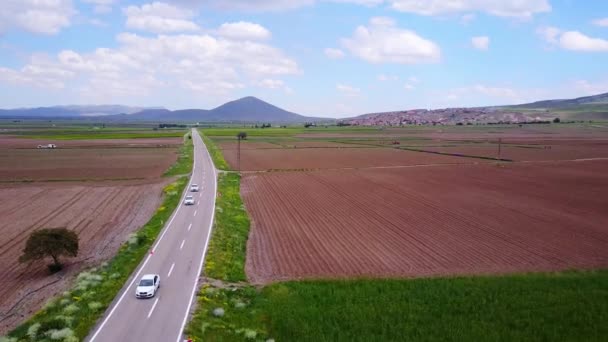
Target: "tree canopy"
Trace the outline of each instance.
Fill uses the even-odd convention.
[[[50,256],[53,260],[53,264],[48,266],[51,271],[57,271],[61,269],[62,265],[59,260],[59,257],[63,256],[76,257],[79,249],[79,239],[77,233],[71,230],[64,228],[52,228],[48,229],[41,229],[33,232],[28,239],[22,255],[18,261],[25,262],[42,259]]]

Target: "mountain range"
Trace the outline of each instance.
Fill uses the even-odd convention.
[[[114,105],[104,106],[62,106],[18,109],[0,110],[0,117],[13,118],[86,118],[98,120],[116,121],[189,122],[253,122],[294,123],[303,123],[309,121],[327,121],[333,119],[308,117],[287,111],[252,96],[228,102],[216,108],[210,110],[200,109],[188,109],[172,111],[164,108],[154,108],[130,107]]]
[[[335,119],[309,117],[287,111],[252,96],[228,102],[211,110],[199,109],[168,110],[164,108],[132,107],[117,105],[87,106],[62,106],[0,110],[0,118],[31,118],[46,119],[55,118],[117,122],[141,121],[148,122],[206,122],[229,123],[286,123],[290,124],[322,121],[329,122]],[[441,123],[450,124],[459,123],[518,122],[526,122],[552,119],[556,117],[574,120],[588,120],[593,119],[608,120],[608,92],[597,95],[570,99],[548,100],[519,105],[467,108],[451,108],[431,110],[422,109],[400,110],[391,112],[371,113],[340,120],[355,125],[391,125]]]

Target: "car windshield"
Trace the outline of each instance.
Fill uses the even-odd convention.
[[[139,286],[152,286],[153,284],[153,280],[149,279],[142,279],[139,284]]]
[[[187,196],[186,199],[189,200],[193,199],[193,197],[191,196]]]
[[[192,187],[198,187],[198,185],[196,184],[192,184]]]

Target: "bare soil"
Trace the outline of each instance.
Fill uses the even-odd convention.
[[[42,307],[45,302],[68,287],[73,276],[83,269],[96,265],[114,255],[130,233],[144,225],[161,203],[162,188],[169,180],[157,180],[153,182],[108,182],[98,185],[50,183],[6,185],[0,186],[0,269],[0,335],[8,331]],[[29,234],[38,228],[66,227],[78,232],[80,240],[80,250],[77,258],[65,260],[66,268],[58,274],[50,276],[45,265],[51,260],[20,264],[18,260]]]
[[[241,170],[246,171],[275,170],[280,169],[286,170],[350,168],[401,166],[425,164],[448,164],[469,163],[473,161],[464,158],[401,150],[389,148],[286,148],[284,149],[257,149],[241,151]],[[237,168],[237,150],[224,150],[223,154],[226,160],[232,168]]]
[[[31,180],[89,180],[112,179],[150,179],[158,177],[172,165],[177,159],[177,147],[164,147],[160,148],[98,148],[58,149],[20,149],[12,148],[0,149],[0,178],[1,182]]]
[[[343,170],[309,172],[284,172],[248,174],[243,177],[241,192],[253,222],[248,244],[246,273],[253,283],[264,283],[288,279],[362,277],[410,277],[467,274],[480,274],[601,268],[608,266],[608,160],[578,162],[553,162],[545,163],[454,165],[389,169]],[[342,152],[352,150],[343,150],[335,159],[342,160]],[[372,153],[364,153],[369,158],[374,158]],[[323,165],[331,163],[328,156]]]
[[[158,147],[179,146],[183,143],[183,139],[178,137],[172,138],[152,138],[130,139],[102,139],[80,140],[46,140],[23,138],[7,135],[0,135],[0,149],[5,148],[13,148],[36,149],[38,145],[50,144],[54,144],[61,148],[76,148],[99,147],[127,148],[134,147]]]

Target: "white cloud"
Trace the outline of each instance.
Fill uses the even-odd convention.
[[[325,55],[329,58],[332,59],[340,59],[344,57],[345,55],[343,51],[339,49],[331,48],[326,48],[324,51]]]
[[[336,89],[345,96],[350,97],[359,97],[361,94],[361,90],[358,88],[353,87],[349,85],[340,84],[336,84]]]
[[[76,12],[73,7],[71,0],[2,0],[0,4],[0,34],[12,29],[19,29],[28,31],[34,33],[51,35],[56,34],[62,29],[68,27],[72,18]]]
[[[597,19],[593,21],[593,24],[597,26],[604,27],[608,27],[608,16],[607,18]]]
[[[412,90],[416,88],[416,83],[417,85],[420,81],[416,77],[412,76],[408,78],[406,83],[404,85],[404,89],[407,90]]]
[[[397,27],[395,21],[390,18],[382,17],[375,17],[370,20],[369,26],[361,26],[357,27],[352,37],[347,39],[342,39],[342,45],[354,55],[371,63],[397,63],[401,64],[434,63],[440,60],[441,52],[439,46],[432,41],[422,38],[415,32]]]
[[[269,39],[271,35],[270,31],[258,24],[240,21],[241,22],[227,23],[222,24],[218,30],[219,35],[227,38],[240,39],[262,40]]]
[[[86,3],[93,4],[94,6],[94,11],[97,13],[103,14],[111,12],[113,4],[119,0],[82,0]]]
[[[537,34],[543,39],[549,43],[554,44],[558,43],[558,39],[561,32],[562,31],[558,28],[548,26],[550,27],[541,27],[536,30]]]
[[[175,2],[194,7],[206,6],[218,9],[230,11],[263,12],[273,12],[291,10],[302,7],[314,5],[315,3],[323,1],[327,2],[348,3],[366,6],[370,7],[382,4],[386,1],[384,0],[299,0],[174,0]]]
[[[379,5],[384,3],[386,1],[384,0],[330,0],[331,2],[342,3],[349,3],[367,6],[370,7]]]
[[[276,89],[283,88],[285,87],[285,83],[281,80],[277,79],[264,79],[259,82],[256,84],[260,87],[271,89]]]
[[[559,44],[562,48],[570,50],[588,52],[608,52],[608,40],[597,38],[593,38],[585,35],[577,31],[569,31],[561,34]]]
[[[578,80],[574,82],[574,88],[580,92],[584,96],[594,95],[608,92],[608,80],[603,81],[593,82],[586,80]]]
[[[389,0],[391,7],[398,11],[407,12],[430,16],[468,12],[483,12],[491,15],[505,17],[515,17],[528,18],[537,13],[548,12],[552,10],[548,0],[427,0],[423,1],[419,0]]]
[[[585,52],[608,52],[608,40],[600,38],[594,38],[577,31],[563,31],[554,27],[542,27],[537,30],[537,34],[548,43],[566,50]]]
[[[314,4],[316,0],[177,0],[181,3],[192,6],[208,6],[222,10],[235,11],[263,12],[270,11],[280,11],[289,10]]]
[[[190,20],[195,16],[194,12],[190,10],[180,8],[166,3],[159,2],[155,2],[150,4],[145,4],[141,6],[129,6],[122,10],[127,17],[126,25],[128,28],[157,33],[188,32],[201,30],[199,26]]]
[[[282,81],[275,79],[280,76],[296,74],[300,73],[297,63],[284,55],[282,51],[268,44],[252,41],[228,39],[207,34],[198,34],[160,35],[156,37],[146,37],[131,33],[122,33],[117,36],[118,48],[99,48],[88,53],[81,53],[69,50],[62,51],[53,57],[33,58],[20,69],[0,68],[0,82],[54,89],[63,88],[81,95],[83,99],[89,99],[99,102],[109,102],[125,99],[131,103],[137,98],[144,98],[157,92],[165,95],[184,96],[184,91],[212,96],[224,96],[249,84],[271,87],[280,87]],[[283,83],[283,89],[288,90]]]
[[[477,36],[471,38],[471,43],[474,48],[480,50],[484,50],[482,51],[488,50],[490,41],[489,37],[485,36]]]

